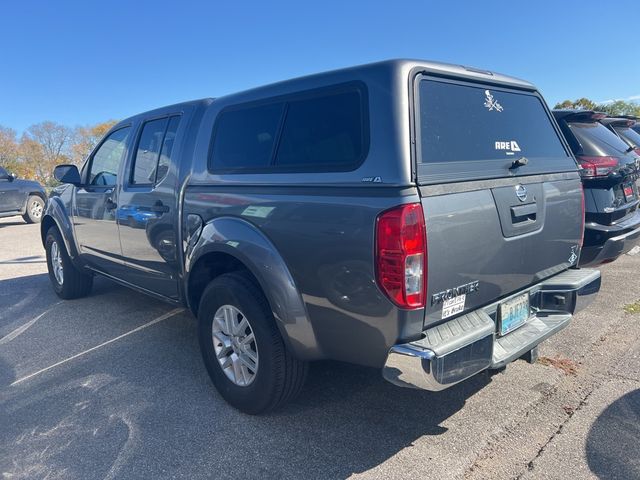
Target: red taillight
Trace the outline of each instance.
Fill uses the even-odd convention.
[[[606,176],[618,168],[619,163],[617,158],[608,156],[577,156],[577,159],[581,166],[580,173],[582,177],[589,178]]]
[[[377,218],[376,233],[376,266],[377,280],[380,287],[395,304],[403,308],[421,308],[425,306],[426,278],[426,265],[427,255],[425,222],[421,203],[415,203],[399,206],[383,213]]]

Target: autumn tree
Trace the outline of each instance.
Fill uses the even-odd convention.
[[[76,127],[74,134],[74,140],[71,149],[71,161],[77,165],[80,165],[105,134],[117,123],[114,119],[90,126]]]
[[[23,133],[20,143],[20,156],[23,162],[33,168],[37,180],[43,183],[48,184],[52,179],[53,169],[57,164],[68,163],[73,137],[73,131],[69,128],[56,122],[46,121],[31,126]]]
[[[2,166],[8,170],[15,171],[18,157],[18,144],[16,134],[16,132],[12,129],[0,126],[0,166]]]

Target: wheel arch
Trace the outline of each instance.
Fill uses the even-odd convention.
[[[267,298],[282,337],[296,357],[305,360],[322,358],[318,342],[309,319],[304,303],[286,263],[270,240],[253,225],[244,220],[231,217],[219,217],[206,224],[203,228],[198,240],[186,257],[185,296],[190,309],[197,315],[197,304],[206,285],[217,276],[231,271],[244,270],[250,274]]]
[[[45,192],[44,192],[36,190],[32,191],[29,191],[27,194],[27,200],[28,202],[28,198],[32,196],[37,196],[41,198],[45,203],[46,205],[47,201],[47,196]]]
[[[58,229],[63,239],[67,252],[72,260],[78,259],[78,253],[75,242],[73,240],[73,229],[70,220],[66,213],[66,209],[60,200],[56,197],[50,199],[46,206],[46,209],[41,221],[40,226],[41,239],[43,246],[45,246],[47,233],[50,228],[54,226]]]

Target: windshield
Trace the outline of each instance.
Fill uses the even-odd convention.
[[[625,153],[628,148],[627,144],[605,126],[597,122],[577,123],[579,122],[569,122],[568,126],[580,144],[582,151],[575,153],[584,155],[597,156],[617,155]]]

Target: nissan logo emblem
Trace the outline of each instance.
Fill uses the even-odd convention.
[[[516,195],[521,202],[523,202],[527,200],[527,190],[524,186],[519,184],[515,187],[515,191]]]

